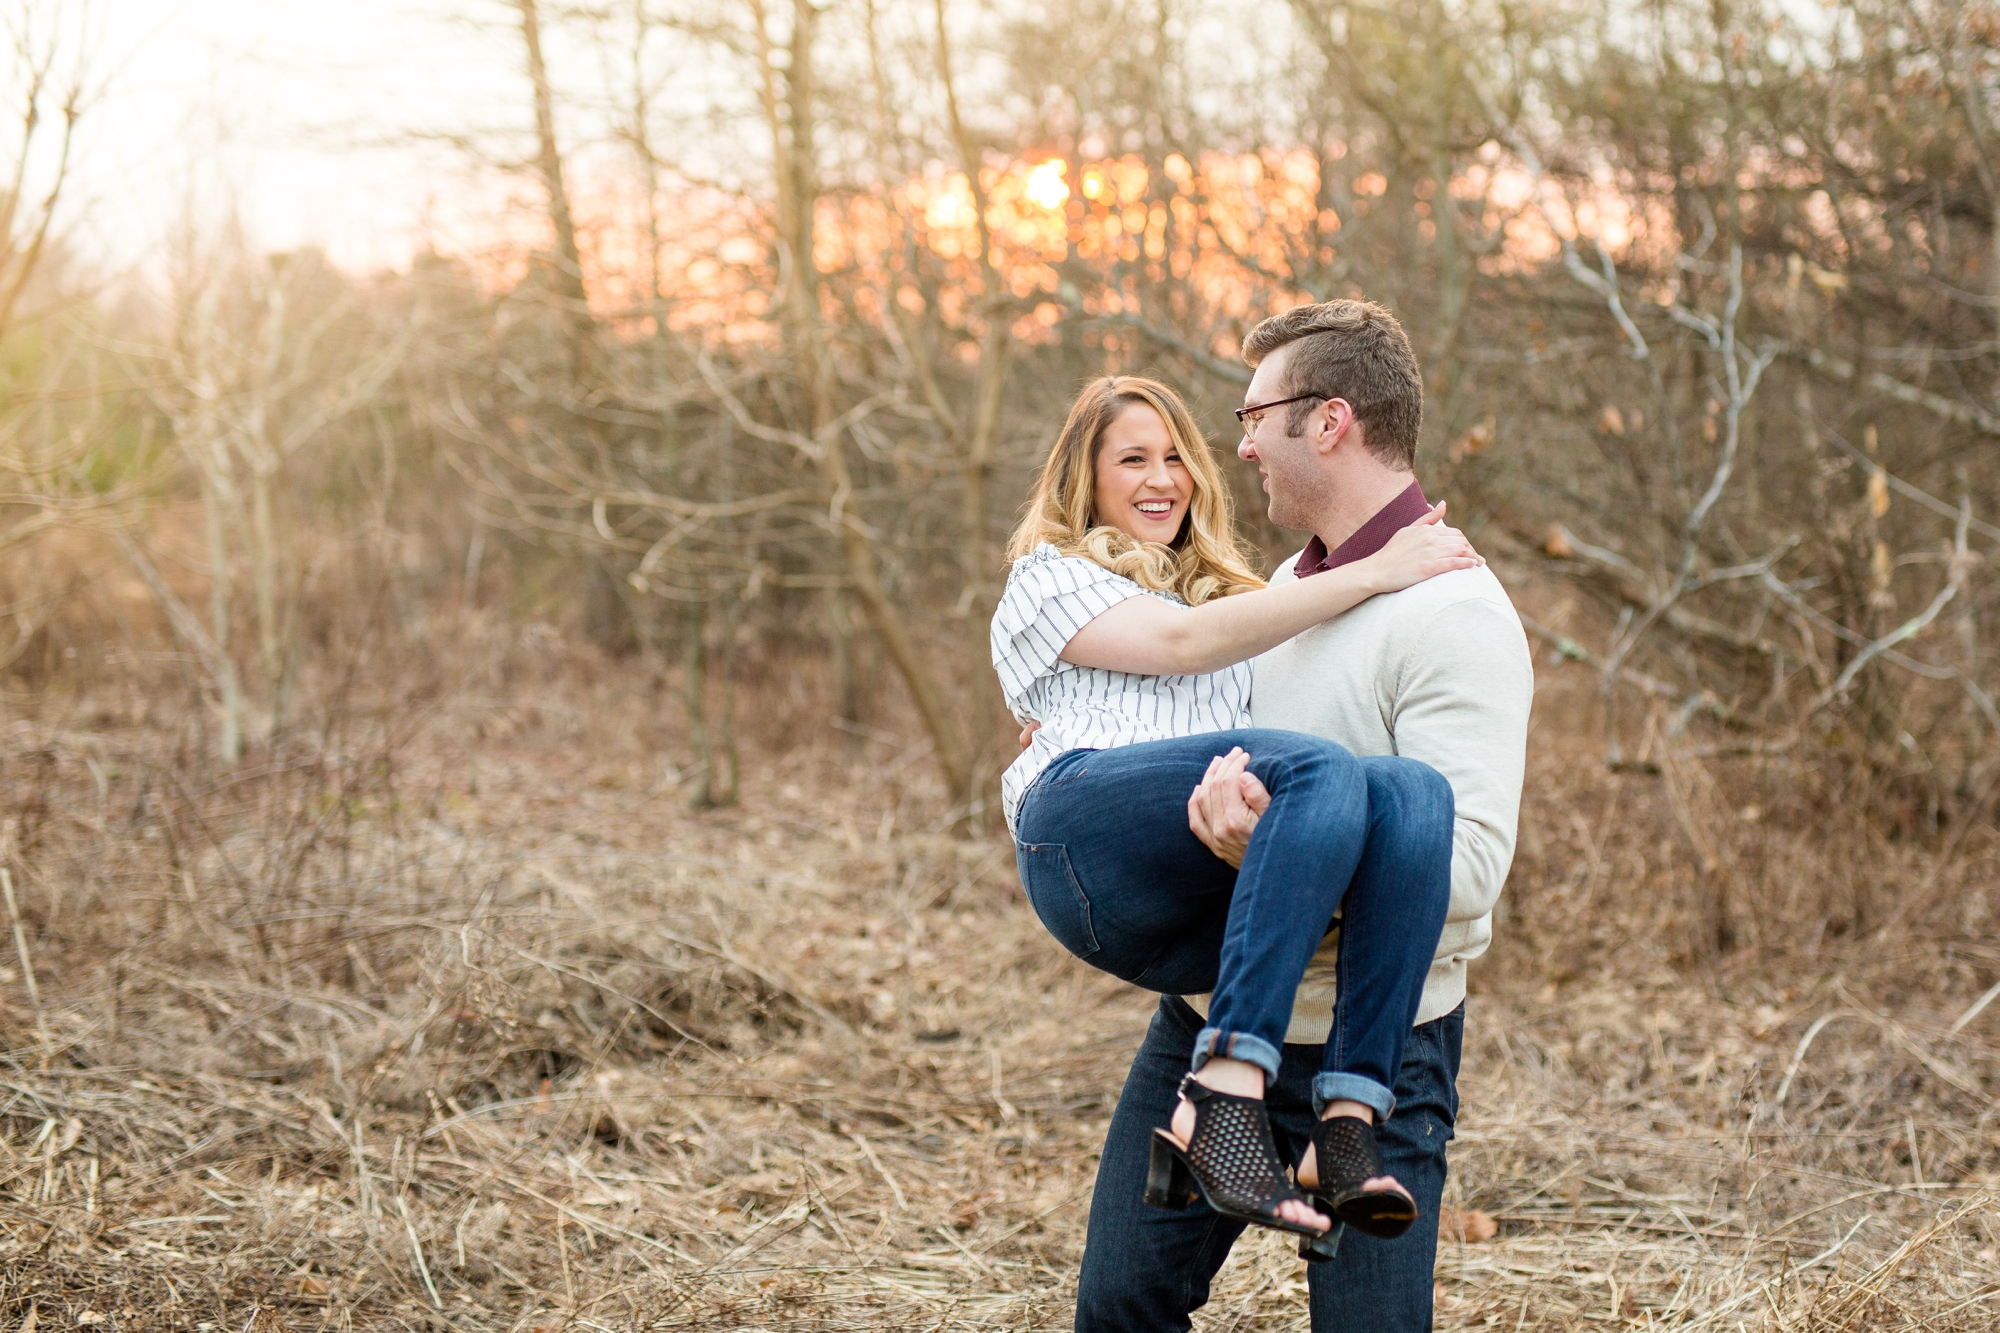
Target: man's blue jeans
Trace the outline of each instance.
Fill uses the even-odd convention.
[[[1163,997],[1121,1093],[1100,1159],[1079,1282],[1076,1333],[1185,1333],[1243,1225],[1220,1217],[1199,1201],[1182,1213],[1151,1208],[1141,1202],[1151,1131],[1169,1117],[1202,1019],[1179,998]],[[1425,1333],[1432,1328],[1433,1273],[1446,1154],[1458,1107],[1456,1088],[1464,1021],[1463,1005],[1449,1014],[1412,1030],[1396,1082],[1397,1114],[1377,1131],[1386,1167],[1415,1197],[1421,1214],[1417,1224],[1397,1240],[1380,1240],[1347,1229],[1340,1236],[1336,1258],[1307,1268],[1312,1333]],[[1323,1057],[1317,1046],[1285,1045],[1278,1077],[1267,1089],[1267,1108],[1281,1156],[1296,1163],[1310,1141],[1315,1115],[1310,1086]]]
[[[1396,1105],[1392,1090],[1448,907],[1454,805],[1449,783],[1425,763],[1394,757],[1358,758],[1335,743],[1299,732],[1241,729],[1106,749],[1065,751],[1025,793],[1017,814],[1017,860],[1030,901],[1053,936],[1081,960],[1139,986],[1175,996],[1213,992],[1208,1019],[1188,1052],[1191,1068],[1217,1056],[1246,1060],[1275,1079],[1300,979],[1339,910],[1341,925],[1332,1029],[1312,1091],[1320,1106],[1333,1099],[1359,1100],[1387,1120]],[[1272,799],[1251,837],[1240,872],[1216,857],[1189,831],[1186,801],[1213,759],[1240,745]]]

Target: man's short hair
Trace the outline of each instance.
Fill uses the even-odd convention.
[[[1244,360],[1253,367],[1279,348],[1295,343],[1279,395],[1314,394],[1345,399],[1363,424],[1367,448],[1379,461],[1401,470],[1413,470],[1422,419],[1423,383],[1417,359],[1402,326],[1387,309],[1371,301],[1345,299],[1299,306],[1261,321],[1243,341]],[[1307,401],[1289,405],[1287,433],[1295,436],[1318,403]]]

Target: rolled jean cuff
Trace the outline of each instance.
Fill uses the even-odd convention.
[[[1391,1089],[1363,1075],[1337,1072],[1323,1072],[1315,1076],[1312,1088],[1314,1114],[1321,1115],[1328,1103],[1337,1100],[1349,1100],[1359,1102],[1373,1110],[1378,1124],[1388,1119],[1394,1111],[1396,1100]]]
[[[1252,1064],[1265,1072],[1267,1083],[1277,1079],[1280,1066],[1280,1052],[1276,1046],[1251,1034],[1225,1031],[1216,1027],[1208,1026],[1201,1029],[1195,1041],[1191,1069],[1198,1072],[1211,1058],[1229,1058]]]

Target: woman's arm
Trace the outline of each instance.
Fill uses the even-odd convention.
[[[1379,593],[1396,591],[1448,570],[1467,568],[1483,563],[1460,532],[1442,524],[1443,504],[1430,515],[1400,532],[1377,554],[1330,571],[1274,587],[1214,600],[1193,608],[1177,606],[1154,597],[1132,597],[1097,616],[1070,639],[1059,657],[1075,665],[1139,674],[1173,675],[1211,672],[1258,655]]]

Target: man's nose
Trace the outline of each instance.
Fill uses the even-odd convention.
[[[1253,441],[1246,433],[1239,441],[1237,452],[1239,458],[1245,461],[1254,461],[1258,458]]]

